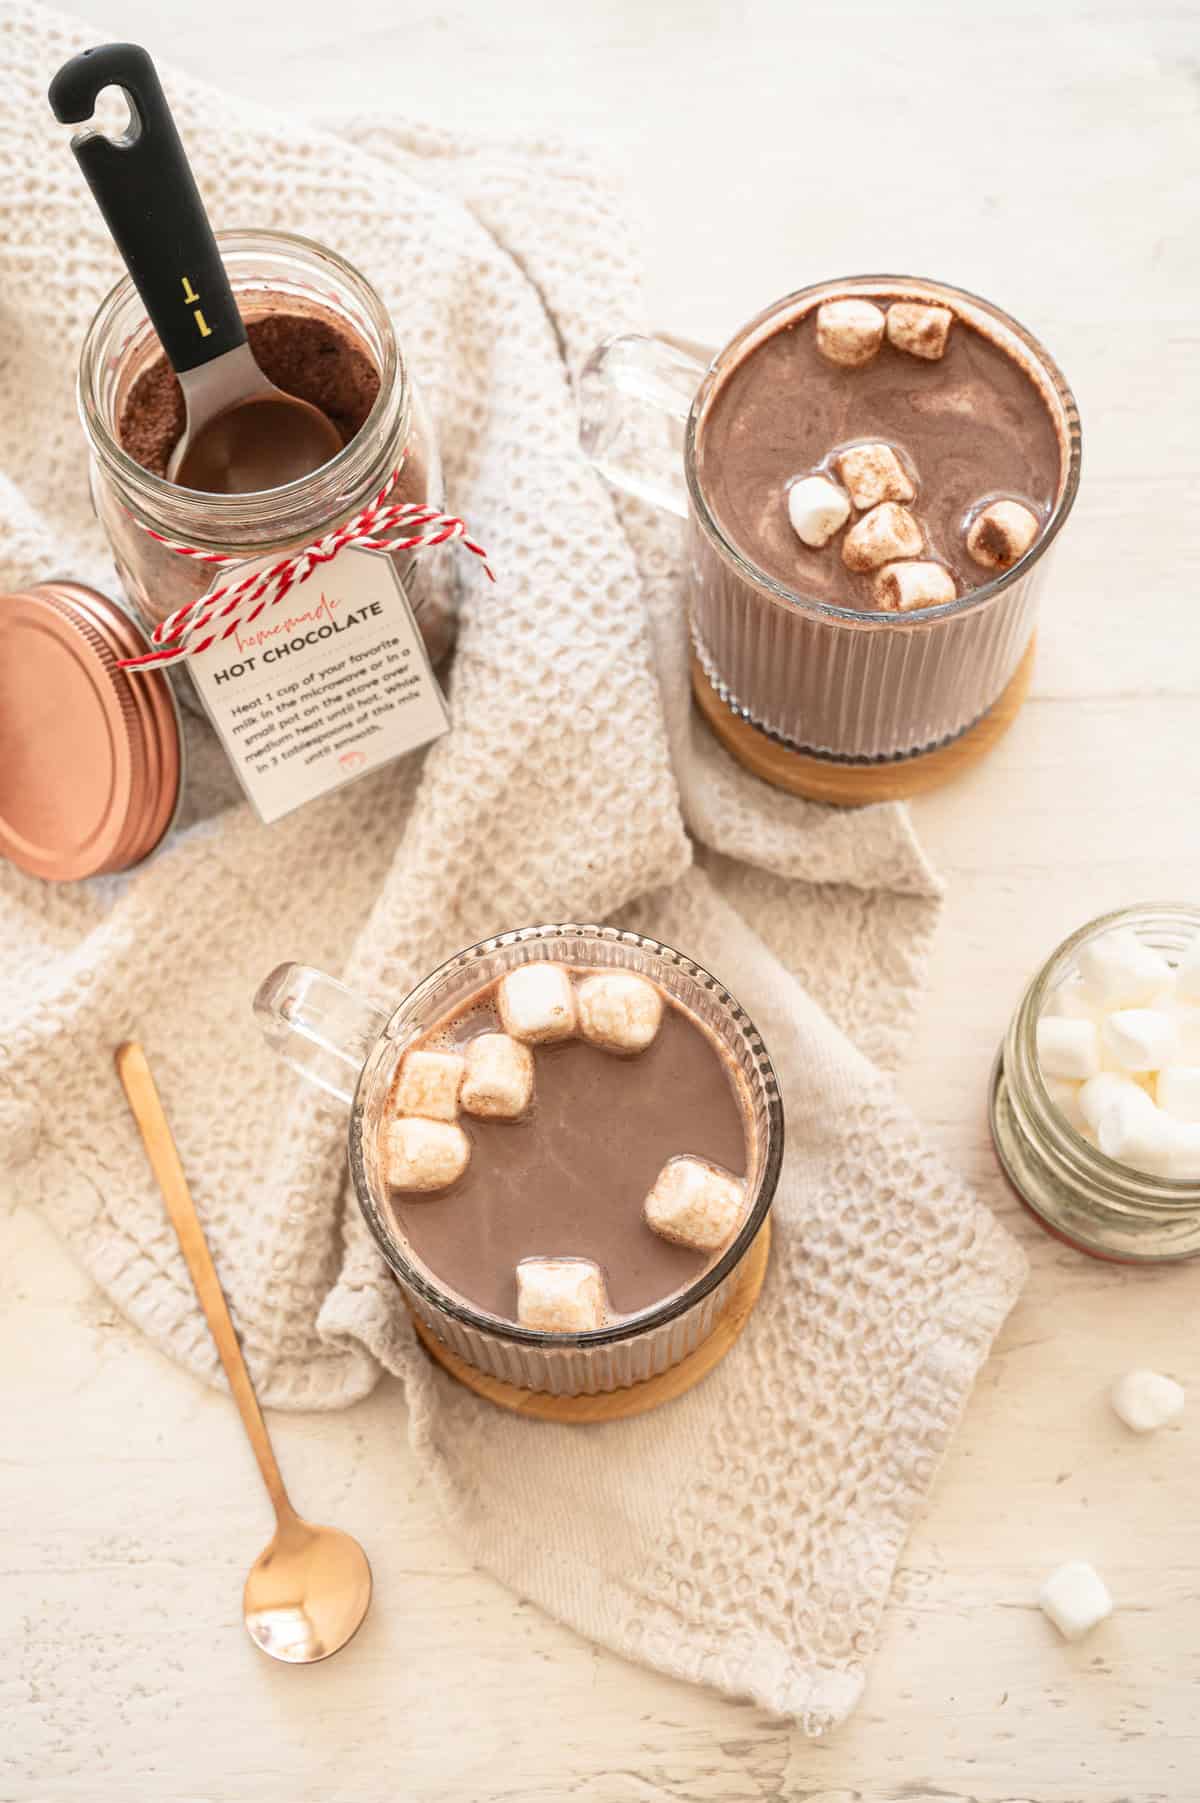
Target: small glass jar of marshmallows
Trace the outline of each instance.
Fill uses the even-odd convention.
[[[1148,903],[1106,915],[1081,928],[1057,949],[1033,979],[1013,1016],[993,1073],[990,1124],[1001,1163],[1021,1197],[1052,1231],[1085,1251],[1121,1261],[1164,1261],[1200,1254],[1200,907]]]

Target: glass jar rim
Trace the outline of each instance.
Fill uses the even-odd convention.
[[[459,1324],[499,1340],[560,1351],[600,1347],[642,1337],[687,1313],[718,1287],[742,1260],[764,1223],[773,1202],[783,1161],[784,1113],[776,1072],[760,1034],[741,1004],[705,967],[659,940],[624,929],[585,923],[555,923],[516,929],[483,940],[449,957],[417,985],[396,1008],[361,1070],[351,1110],[350,1165],[357,1199],[367,1225],[390,1267],[421,1299]],[[604,1327],[575,1333],[549,1333],[524,1327],[478,1309],[452,1295],[407,1257],[373,1200],[362,1148],[365,1094],[377,1078],[381,1064],[394,1047],[393,1024],[422,1001],[448,975],[475,960],[518,945],[567,937],[594,939],[610,945],[626,945],[679,968],[685,976],[707,988],[740,1031],[751,1052],[766,1115],[765,1145],[753,1198],[737,1234],[719,1258],[691,1284],[660,1301]]]
[[[1082,455],[1081,425],[1075,397],[1057,363],[1032,332],[1008,313],[972,292],[932,277],[881,273],[829,279],[798,289],[767,306],[746,324],[715,354],[696,392],[685,429],[684,462],[687,489],[695,517],[714,548],[740,579],[797,611],[870,631],[909,630],[981,608],[1015,582],[1026,577],[1057,537],[1072,508],[1078,490]],[[746,555],[723,529],[706,500],[697,471],[696,445],[701,419],[721,380],[753,337],[785,315],[826,296],[876,293],[894,288],[898,299],[909,289],[963,303],[1010,331],[1033,357],[1063,410],[1067,452],[1062,483],[1047,525],[1019,562],[953,601],[911,613],[855,609],[808,596],[773,577]]]
[[[1111,1157],[1085,1139],[1052,1100],[1036,1054],[1036,1027],[1047,998],[1080,946],[1118,927],[1192,925],[1200,936],[1200,906],[1179,902],[1146,902],[1114,909],[1083,924],[1057,946],[1039,969],[1028,988],[1014,1024],[1025,1054],[1023,1061],[1038,1112],[1038,1124],[1047,1135],[1052,1149],[1060,1158],[1065,1156],[1090,1178],[1104,1184],[1116,1197],[1167,1213],[1195,1213],[1200,1206],[1200,1185],[1195,1178],[1173,1178],[1139,1170]]]
[[[374,439],[389,412],[406,422],[411,407],[407,372],[388,310],[371,282],[348,260],[314,240],[289,232],[232,228],[215,233],[220,250],[229,257],[290,256],[330,269],[351,293],[377,335],[380,354],[379,389],[366,420],[342,450],[315,471],[277,488],[238,495],[219,495],[183,488],[149,471],[125,451],[109,427],[98,398],[104,344],[121,309],[138,295],[128,272],[117,281],[98,306],[83,338],[77,378],[77,409],[93,455],[128,500],[133,500],[157,528],[166,524],[172,537],[184,529],[199,546],[224,548],[241,542],[243,532],[260,521],[266,497],[281,539],[305,529],[302,520],[346,488],[366,490],[380,458]],[[236,269],[229,274],[236,295],[239,286]]]

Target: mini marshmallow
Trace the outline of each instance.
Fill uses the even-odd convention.
[[[1181,1000],[1200,1005],[1200,937],[1198,937],[1176,967],[1175,976],[1176,992]]]
[[[1103,1580],[1091,1565],[1082,1561],[1070,1561],[1059,1568],[1042,1585],[1038,1598],[1039,1606],[1066,1640],[1077,1642],[1113,1612],[1113,1600]]]
[[[1100,1071],[1100,1048],[1097,1027],[1090,1021],[1042,1015],[1037,1024],[1036,1037],[1038,1061],[1044,1076],[1080,1081],[1085,1081]]]
[[[887,564],[874,580],[874,594],[877,606],[885,611],[909,611],[943,604],[956,598],[956,586],[953,576],[945,566],[931,561],[916,560]]]
[[[1171,1121],[1168,1125],[1165,1158],[1161,1166],[1164,1175],[1176,1180],[1194,1182],[1200,1179],[1200,1123],[1191,1123]]]
[[[648,1225],[663,1238],[703,1251],[716,1252],[726,1245],[738,1227],[744,1204],[744,1184],[720,1169],[690,1155],[669,1159],[644,1202],[644,1216]]]
[[[1168,1424],[1181,1414],[1185,1404],[1185,1390],[1174,1380],[1147,1369],[1136,1369],[1128,1372],[1115,1382],[1110,1393],[1112,1407],[1122,1421],[1136,1433],[1146,1433]]]
[[[787,492],[787,506],[790,523],[803,544],[815,549],[824,547],[848,519],[851,511],[849,498],[836,484],[821,476],[811,476],[792,483]]]
[[[467,1044],[465,1056],[465,1072],[460,1099],[464,1111],[481,1118],[512,1119],[526,1112],[532,1098],[534,1075],[533,1055],[526,1045],[506,1034],[493,1032],[480,1035]]]
[[[835,465],[856,510],[866,511],[885,501],[906,502],[914,498],[916,488],[891,447],[886,443],[874,442],[850,447],[835,458]]]
[[[1109,1009],[1145,1005],[1172,984],[1173,974],[1165,958],[1152,947],[1145,944],[1132,929],[1115,929],[1085,944],[1078,953],[1077,963],[1088,995],[1095,1003]]]
[[[1098,1128],[1101,1117],[1111,1105],[1132,1091],[1139,1096],[1146,1093],[1126,1074],[1103,1070],[1081,1085],[1078,1099],[1080,1112],[1087,1126],[1094,1131]],[[1134,1107],[1141,1106],[1135,1101]]]
[[[1037,535],[1039,523],[1036,516],[1026,507],[1015,501],[999,501],[986,506],[973,520],[966,534],[967,549],[975,562],[992,570],[1004,570],[1014,565],[1032,544]]]
[[[886,326],[888,341],[898,350],[926,360],[938,360],[943,356],[954,315],[949,308],[913,302],[894,302],[887,311]]]
[[[1102,1111],[1096,1124],[1096,1135],[1099,1148],[1105,1155],[1134,1168],[1152,1173],[1161,1171],[1167,1160],[1170,1124],[1148,1095],[1133,1084]]]
[[[859,367],[870,361],[876,354],[882,342],[885,325],[884,313],[870,301],[854,298],[846,298],[825,303],[818,308],[816,318],[816,338],[818,349],[829,361],[847,367]]]
[[[1166,1012],[1145,1008],[1132,1008],[1115,1011],[1107,1016],[1101,1030],[1104,1046],[1121,1069],[1133,1072],[1154,1072],[1171,1063],[1178,1049],[1178,1034],[1174,1020]]]
[[[1042,1010],[1043,1017],[1091,1019],[1099,1026],[1102,1013],[1091,999],[1082,981],[1063,981],[1050,994]]]
[[[879,505],[863,515],[847,533],[842,546],[843,561],[848,569],[859,573],[872,571],[894,560],[918,557],[924,545],[923,533],[914,516],[903,506],[890,502]]]
[[[516,1267],[517,1293],[517,1319],[520,1326],[547,1333],[572,1333],[590,1330],[604,1325],[607,1311],[603,1279],[599,1268],[589,1260],[573,1258],[523,1259]]]
[[[414,1116],[393,1118],[387,1129],[385,1157],[387,1181],[393,1189],[416,1192],[430,1192],[446,1188],[462,1175],[470,1160],[470,1143],[461,1127],[453,1123]]]
[[[397,1111],[401,1114],[447,1121],[456,1119],[465,1066],[465,1058],[456,1054],[416,1050],[405,1054],[396,1093]]]
[[[497,1000],[502,1025],[513,1038],[532,1044],[544,1044],[563,1040],[574,1035],[577,1023],[575,992],[568,973],[562,966],[547,962],[537,962],[518,967],[504,976],[498,985]]]
[[[1176,1120],[1185,1123],[1200,1123],[1200,1066],[1176,1065],[1158,1071],[1155,1086],[1155,1098],[1159,1107]]]
[[[633,973],[612,971],[587,978],[578,988],[578,1002],[581,1033],[589,1041],[616,1052],[637,1053],[646,1049],[657,1035],[663,1014],[662,996],[653,983]]]

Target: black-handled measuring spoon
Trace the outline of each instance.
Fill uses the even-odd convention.
[[[272,385],[255,360],[209,221],[152,60],[142,47],[117,43],[86,50],[62,66],[49,86],[49,102],[59,122],[77,124],[91,120],[100,91],[110,85],[122,89],[130,111],[130,127],[118,139],[88,128],[73,136],[71,146],[183,390],[186,427],[168,462],[168,478],[181,486],[220,493],[244,493],[279,487],[320,467],[343,447],[340,432],[320,409]]]

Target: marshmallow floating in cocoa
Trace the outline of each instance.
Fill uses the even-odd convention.
[[[943,565],[933,561],[911,560],[886,564],[874,580],[873,591],[877,606],[883,611],[910,611],[944,604],[955,599],[957,592],[953,574]]]
[[[925,360],[938,360],[943,356],[954,316],[949,308],[929,304],[897,301],[888,306],[886,328],[889,343],[898,350]]]
[[[529,1047],[507,1034],[491,1032],[479,1035],[468,1043],[465,1054],[465,1071],[460,1098],[462,1108],[472,1116],[494,1119],[516,1119],[527,1111],[532,1100],[534,1081],[534,1060]]]
[[[444,1190],[460,1178],[470,1161],[470,1143],[461,1127],[454,1123],[414,1116],[401,1116],[388,1123],[385,1141],[385,1159],[387,1182],[396,1190],[420,1193]]]
[[[644,1213],[647,1224],[663,1238],[710,1254],[721,1249],[731,1240],[740,1222],[745,1199],[744,1183],[703,1160],[687,1155],[669,1159],[645,1200]]]
[[[603,1278],[598,1266],[588,1260],[570,1257],[539,1259],[524,1259],[516,1266],[518,1323],[523,1327],[550,1333],[570,1333],[592,1330],[604,1326],[607,1310]]]
[[[790,523],[799,538],[812,549],[823,548],[846,522],[851,511],[850,500],[841,488],[826,478],[813,475],[792,483],[787,492],[787,506]]]
[[[860,367],[870,361],[877,353],[883,340],[885,320],[882,310],[871,301],[848,297],[823,303],[816,313],[816,340],[819,351],[830,361],[845,367]]]
[[[1038,520],[1029,508],[1016,501],[1002,500],[987,505],[972,521],[966,533],[967,548],[975,563],[992,570],[1003,571],[1014,565],[1032,545],[1038,533]]]
[[[872,442],[849,447],[834,458],[835,466],[855,508],[863,512],[886,501],[902,502],[912,501],[915,494],[914,484],[891,446],[881,442]]]
[[[662,1021],[663,1001],[656,985],[633,973],[612,970],[586,978],[579,986],[577,996],[580,1030],[586,1040],[616,1052],[631,1054],[643,1051],[654,1041]]]
[[[456,1054],[414,1049],[405,1055],[396,1092],[396,1107],[400,1114],[449,1121],[456,1119],[465,1066],[464,1058]]]
[[[913,515],[903,506],[891,502],[881,504],[862,516],[846,534],[842,547],[843,561],[848,569],[860,573],[870,572],[892,561],[918,557],[924,546],[922,529]]]
[[[549,962],[535,962],[515,968],[501,979],[497,989],[497,1004],[502,1024],[509,1036],[530,1044],[548,1044],[572,1037],[578,1028],[575,992],[568,973],[561,965]]]

